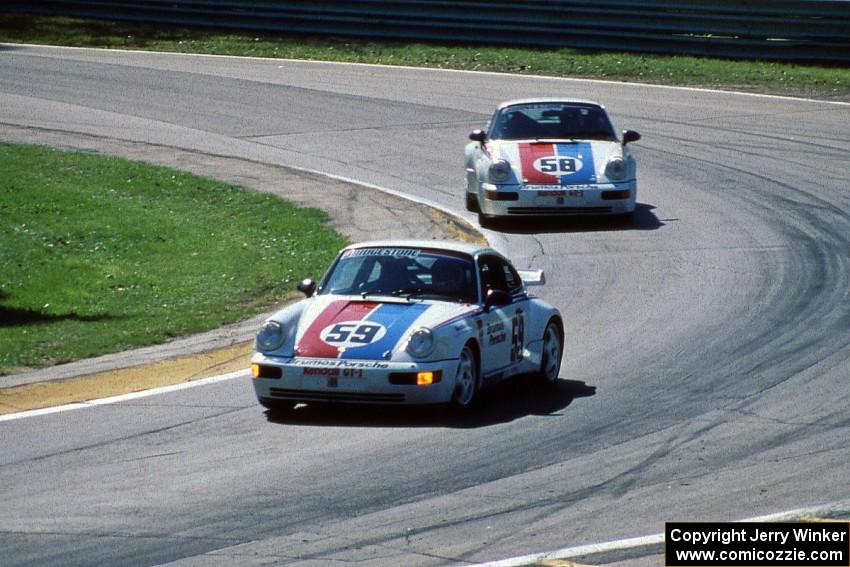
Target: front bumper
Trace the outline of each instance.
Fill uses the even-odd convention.
[[[261,375],[252,380],[258,400],[301,402],[327,402],[365,404],[420,405],[446,403],[450,401],[454,392],[457,359],[425,363],[379,361],[371,360],[285,358],[268,356],[256,352],[252,359],[252,365],[259,365]],[[419,372],[431,372],[440,376],[439,381],[428,385],[394,383]]]
[[[478,197],[479,210],[485,215],[494,217],[517,216],[539,216],[614,215],[631,213],[635,210],[637,184],[635,179],[627,182],[595,184],[569,185],[498,185],[482,184]]]

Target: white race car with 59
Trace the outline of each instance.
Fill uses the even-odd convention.
[[[289,410],[299,403],[439,404],[448,402],[459,408],[471,407],[481,387],[517,375],[527,375],[551,386],[559,377],[564,335],[563,319],[557,309],[528,292],[527,286],[544,284],[543,271],[517,271],[505,257],[489,247],[450,241],[385,241],[354,244],[343,249],[320,281],[304,280],[298,287],[308,297],[286,307],[267,320],[258,333],[251,363],[255,391],[260,403],[272,410]]]

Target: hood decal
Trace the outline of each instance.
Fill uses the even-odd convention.
[[[518,143],[522,183],[536,185],[575,184],[592,183],[597,181],[591,143],[586,142],[575,143]]]
[[[308,326],[296,345],[296,355],[317,358],[380,359],[386,351],[393,349],[408,329],[428,308],[428,304],[403,304],[337,300],[329,303]]]
[[[408,304],[385,303],[370,313],[367,319],[369,322],[377,324],[386,328],[386,333],[379,339],[361,347],[347,349],[341,354],[341,358],[370,359],[382,359],[385,352],[393,349],[416,320],[428,309],[429,305],[420,303]]]
[[[328,326],[338,323],[365,319],[379,304],[372,302],[353,302],[346,300],[337,300],[330,303],[318,314],[305,331],[296,345],[295,351],[297,355],[321,358],[338,358],[340,347],[328,343],[322,340],[322,333]]]

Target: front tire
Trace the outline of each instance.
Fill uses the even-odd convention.
[[[459,357],[455,378],[455,388],[452,400],[452,404],[455,409],[461,410],[465,410],[471,407],[475,400],[479,388],[478,365],[477,359],[471,346],[468,344],[463,347]]]
[[[471,212],[478,212],[479,210],[478,200],[476,195],[472,193],[466,192],[466,209]]]
[[[563,340],[561,331],[555,320],[550,320],[543,334],[540,369],[537,374],[537,380],[539,384],[548,387],[553,387],[559,378],[563,349]]]
[[[479,210],[478,217],[479,225],[484,228],[496,228],[498,221],[498,217],[490,216],[485,214]]]

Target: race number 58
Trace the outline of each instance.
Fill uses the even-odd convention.
[[[534,165],[537,170],[543,173],[552,174],[561,174],[572,173],[576,171],[576,159],[569,157],[564,157],[553,156],[549,157],[539,158]]]

